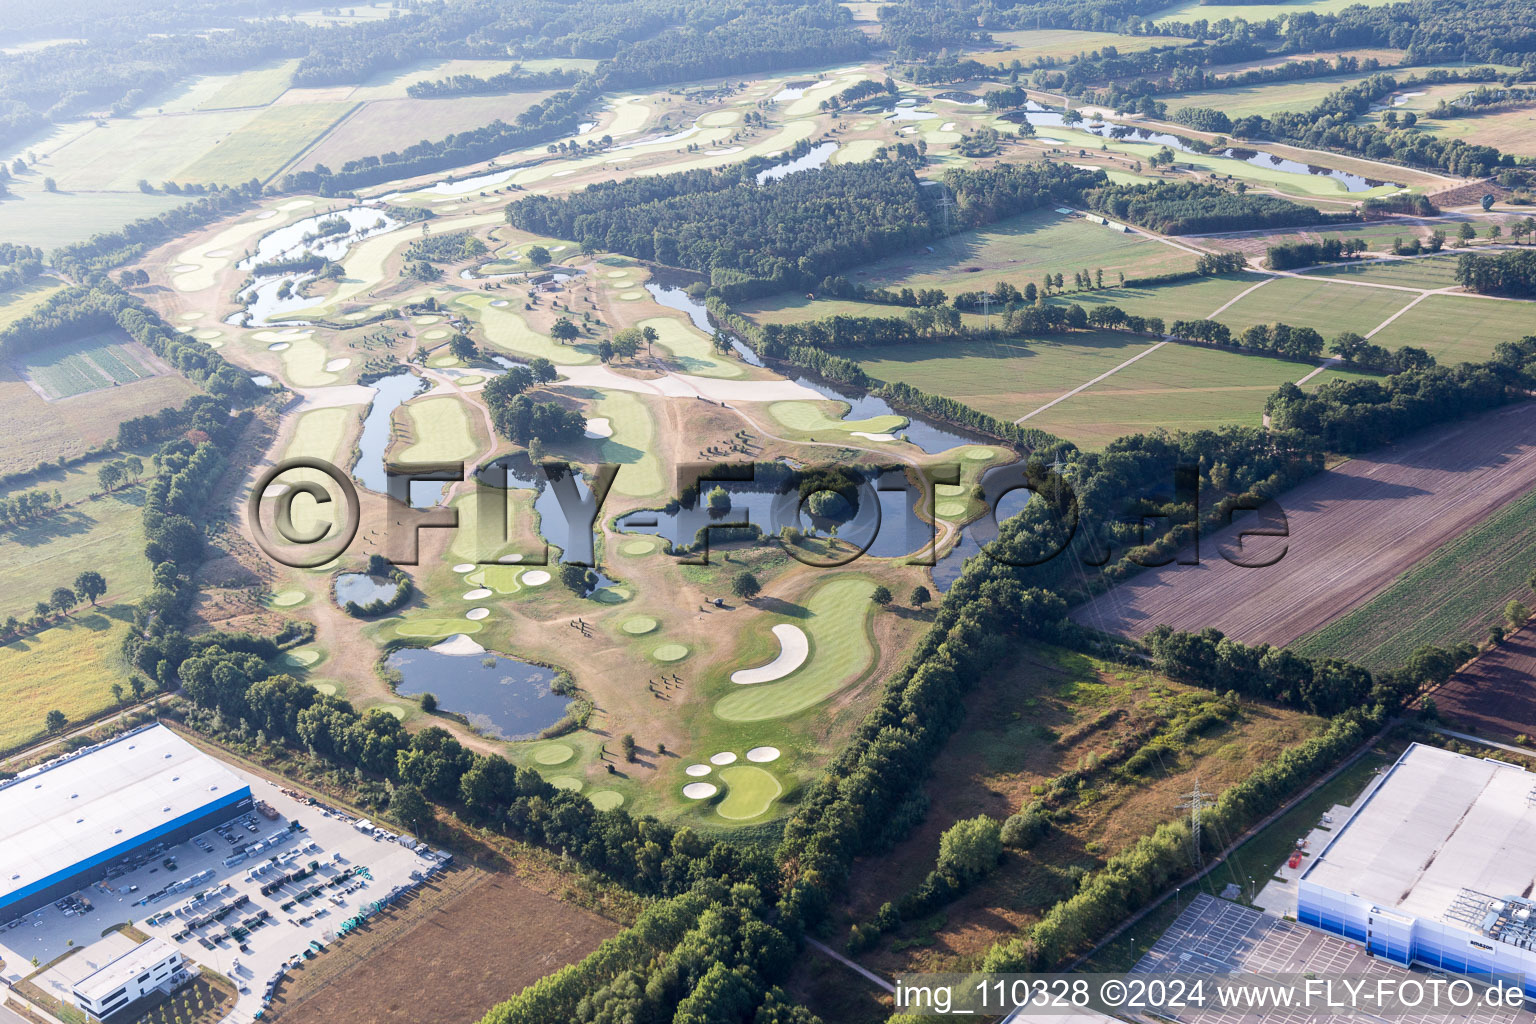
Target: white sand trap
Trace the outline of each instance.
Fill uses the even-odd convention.
[[[850,435],[873,441],[882,442],[889,442],[898,440],[896,435],[889,433],[875,433],[859,431],[853,431]]]
[[[551,577],[549,572],[542,570],[532,570],[522,574],[519,581],[528,586],[540,586],[548,583]]]
[[[476,565],[472,563],[460,563],[453,566],[453,571],[457,573],[466,573],[472,571],[476,568]]]
[[[948,131],[952,130],[955,126],[955,122],[950,121],[942,124],[940,130],[943,131]]]
[[[579,168],[572,168],[553,172],[551,176],[554,177],[564,177],[576,173]]]
[[[695,800],[706,799],[714,796],[718,791],[718,787],[710,783],[697,782],[686,785],[682,790],[685,797]]]
[[[743,147],[739,146],[733,146],[719,149],[714,149],[706,151],[706,155],[727,155],[742,151]]]
[[[371,314],[367,311],[361,311],[348,314],[342,317],[343,320],[350,321],[359,321],[368,318]]]
[[[433,652],[457,656],[471,656],[485,653],[485,648],[465,634],[459,633],[429,648]]]
[[[558,245],[550,247],[549,252],[560,252],[565,250],[568,247],[564,245]]]
[[[278,209],[284,211],[291,211],[305,208],[314,205],[314,201],[309,199],[297,199],[281,204]]]
[[[508,300],[502,299],[495,299],[490,304],[491,306],[500,308],[509,305]]]
[[[628,276],[629,272],[624,270],[614,270],[606,273],[605,276],[610,279],[621,279]]]
[[[173,267],[171,272],[178,274],[189,273],[200,269],[197,265],[182,264]]]
[[[231,250],[225,249],[215,249],[207,252],[204,255],[209,258],[219,259],[231,256]]]
[[[522,561],[523,555],[518,552],[513,554],[505,555],[498,558],[498,562],[505,564],[514,564]]]
[[[772,628],[772,633],[780,641],[781,649],[777,657],[767,664],[756,668],[739,670],[732,674],[731,679],[733,683],[746,685],[773,681],[784,677],[796,670],[804,663],[808,655],[808,638],[799,626],[782,623]]]
[[[491,596],[492,592],[489,588],[477,588],[462,595],[462,600],[475,601],[487,598]]]
[[[206,314],[202,311],[184,312],[178,316],[178,320],[183,321],[195,321],[203,318]]]
[[[737,756],[734,752],[724,751],[712,755],[709,759],[710,763],[717,766],[723,766],[732,764],[737,760]]]
[[[585,436],[591,439],[608,438],[612,436],[613,432],[610,420],[606,418],[594,418],[586,420],[585,431]]]
[[[465,618],[472,621],[477,621],[482,620],[488,617],[490,613],[490,609],[483,607],[479,607],[470,610],[466,613]]]
[[[710,765],[699,763],[688,765],[685,770],[686,774],[693,777],[701,777],[709,774],[712,770]]]
[[[264,210],[257,214],[254,219],[260,221],[271,219],[277,216],[277,211],[273,210]]]
[[[746,755],[747,761],[755,763],[767,763],[777,760],[781,755],[780,749],[772,746],[759,746],[749,750]]]
[[[349,366],[351,362],[351,358],[339,358],[328,361],[324,366],[325,372],[336,372]]]
[[[290,346],[290,342],[275,342],[268,346],[268,351],[279,352],[287,350]]]

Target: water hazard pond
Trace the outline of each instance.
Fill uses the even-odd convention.
[[[494,652],[460,655],[418,648],[397,650],[387,658],[386,665],[401,676],[395,692],[403,696],[418,696],[429,691],[438,699],[439,709],[461,715],[482,734],[505,740],[529,739],[557,723],[565,714],[569,700],[551,690],[557,674],[554,669],[517,660]]]

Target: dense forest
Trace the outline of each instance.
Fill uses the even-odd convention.
[[[15,288],[34,280],[43,272],[43,251],[37,247],[0,242],[0,292]]]
[[[709,274],[714,293],[733,299],[782,289],[812,287],[839,270],[924,243],[943,231],[937,207],[939,189],[923,187],[906,161],[859,163],[805,171],[757,183],[761,159],[715,171],[699,170],[595,184],[563,200],[535,195],[508,205],[507,222],[521,229]],[[973,227],[1045,205],[1068,201],[1105,180],[1103,173],[1050,162],[948,171],[942,181],[954,198],[951,229]]]
[[[1356,220],[1355,213],[1321,213],[1317,209],[1272,195],[1238,193],[1210,183],[1182,182],[1161,182],[1144,185],[1108,185],[1085,192],[1084,201],[1094,211],[1166,234],[1185,234],[1247,229],[1291,227]]]
[[[1470,290],[1482,293],[1527,297],[1536,296],[1536,250],[1509,250],[1496,253],[1464,253],[1459,257],[1455,273],[1457,282]]]

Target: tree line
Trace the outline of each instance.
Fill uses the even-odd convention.
[[[1323,213],[1314,208],[1275,196],[1230,191],[1216,184],[1185,181],[1127,185],[1110,184],[1084,192],[1083,201],[1089,208],[1114,219],[1127,221],[1163,234],[1199,234],[1233,230],[1282,228],[1358,221],[1356,213]]]

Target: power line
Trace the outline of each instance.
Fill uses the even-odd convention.
[[[1203,866],[1203,860],[1201,850],[1202,826],[1202,815],[1205,799],[1209,794],[1203,792],[1197,774],[1192,792],[1184,795],[1184,801],[1178,805],[1179,809],[1188,809],[1190,813],[1190,828],[1192,840],[1192,853],[1194,862],[1197,869]]]

